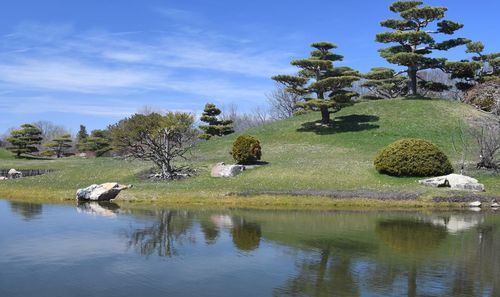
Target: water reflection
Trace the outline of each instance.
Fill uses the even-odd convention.
[[[407,270],[407,296],[412,297],[417,296],[417,265],[418,257],[425,255],[435,250],[447,236],[446,227],[422,221],[418,219],[395,219],[391,220],[385,220],[378,222],[376,227],[375,232],[382,241],[390,246],[394,250],[406,256],[411,256]]]
[[[37,218],[42,214],[42,210],[43,210],[42,204],[19,202],[10,201],[10,208],[12,212],[17,214],[23,217],[24,220],[29,221]]]
[[[244,218],[238,217],[233,219],[234,226],[231,231],[231,234],[234,245],[241,251],[248,252],[252,251],[258,248],[260,243],[261,235],[261,228],[259,224],[251,222],[247,222]]]
[[[104,279],[102,290],[116,290],[120,296],[135,296],[139,291],[129,289],[150,286],[142,292],[148,296],[192,296],[196,295],[227,296],[253,296],[500,296],[500,215],[495,213],[445,212],[297,212],[229,210],[213,211],[195,211],[168,209],[137,209],[120,206],[114,203],[83,203],[76,206],[78,212],[94,216],[79,215],[75,217],[75,208],[0,201],[0,212],[6,209],[8,219],[1,223],[11,226],[0,230],[0,242],[0,263],[4,270],[0,269],[0,296],[30,296],[34,294],[1,294],[19,291],[19,279],[24,280],[28,271],[35,273],[30,278],[34,283],[32,287],[65,284],[65,275],[91,275],[92,279]],[[29,246],[44,251],[35,257],[22,256],[35,253]],[[242,291],[215,290],[214,288],[227,288],[233,285]],[[18,224],[19,215],[26,220],[40,218],[25,224]],[[147,261],[151,258],[162,257],[165,261]],[[36,275],[37,269],[45,269],[46,273]],[[113,287],[110,279],[119,280]],[[47,260],[41,264],[39,257]],[[121,289],[124,282],[129,287]]]
[[[203,232],[206,244],[210,245],[215,244],[219,236],[220,232],[219,228],[213,221],[209,220],[201,220],[200,225],[202,233]]]
[[[111,202],[78,202],[77,207],[77,212],[92,215],[108,217],[112,217],[112,218],[116,217],[118,213],[120,208],[118,204]]]
[[[385,243],[389,245],[392,249],[405,255],[420,256],[432,251],[436,249],[439,245],[447,236],[446,227],[422,221],[418,219],[393,219],[389,220],[383,220],[378,222],[375,229],[375,232],[380,239]]]
[[[195,244],[195,237],[192,230],[193,222],[193,214],[187,211],[165,210],[159,210],[146,213],[154,217],[154,222],[147,224],[147,226],[139,228],[134,228],[125,234],[128,240],[128,247],[133,248],[142,255],[148,256],[154,254],[163,257],[171,257],[177,255],[180,247],[185,243]]]

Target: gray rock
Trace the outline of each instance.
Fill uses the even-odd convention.
[[[245,170],[245,166],[241,165],[225,165],[222,161],[212,168],[211,172],[211,176],[214,177],[233,177],[239,174],[244,170]]]
[[[10,169],[8,172],[8,177],[9,179],[13,179],[22,177],[22,172],[18,171],[15,169]]]
[[[451,189],[464,190],[481,191],[485,191],[484,185],[479,183],[476,179],[466,176],[458,174],[449,174],[449,175],[431,178],[419,181],[419,183],[426,186],[437,187],[450,187]]]
[[[475,201],[473,202],[472,202],[468,204],[470,208],[471,207],[473,208],[477,207],[481,207],[482,205],[483,204],[479,201]]]
[[[112,182],[114,183],[106,183],[98,185],[94,184],[88,187],[82,189],[78,189],[76,196],[76,200],[87,201],[108,201],[115,198],[121,191],[132,187],[132,185],[122,185]]]

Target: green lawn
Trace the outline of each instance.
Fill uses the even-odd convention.
[[[0,148],[0,160],[5,160],[12,159],[14,158],[13,154],[10,151]]]
[[[418,192],[423,194],[423,201],[434,195],[455,195],[451,190],[425,188],[417,184],[418,178],[398,178],[381,175],[374,170],[373,160],[377,152],[395,140],[408,137],[416,137],[429,140],[436,144],[449,156],[457,169],[461,154],[453,149],[452,141],[453,135],[458,136],[458,125],[466,126],[485,115],[465,104],[440,100],[405,100],[399,99],[362,102],[336,113],[333,127],[327,128],[316,125],[320,114],[312,113],[273,123],[246,131],[260,139],[263,151],[263,158],[268,164],[249,170],[234,178],[225,179],[211,178],[209,174],[211,166],[221,161],[232,163],[229,151],[232,143],[238,135],[232,135],[199,144],[193,151],[193,163],[198,170],[198,176],[187,180],[171,182],[153,182],[140,178],[152,165],[137,161],[132,162],[109,158],[88,159],[70,158],[58,160],[0,160],[0,168],[43,168],[60,169],[56,173],[4,182],[0,186],[0,196],[14,198],[72,199],[77,188],[91,184],[112,181],[134,184],[134,188],[119,195],[122,199],[163,201],[175,203],[202,203],[211,199],[223,204],[240,205],[253,201],[257,204],[317,204],[319,199],[302,200],[295,198],[260,197],[256,198],[226,198],[222,195],[228,192],[262,191],[319,190],[359,190],[393,192]],[[487,195],[500,195],[500,176],[481,172],[470,171],[466,173],[476,177],[487,186]],[[470,162],[474,162],[474,156],[470,155]]]

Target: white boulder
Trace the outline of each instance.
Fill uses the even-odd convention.
[[[239,174],[244,170],[245,170],[245,166],[241,165],[225,165],[225,163],[221,162],[212,168],[211,172],[211,176],[214,177],[233,177]]]
[[[448,175],[421,180],[420,179],[419,183],[426,186],[437,187],[450,187],[451,189],[464,190],[481,191],[485,191],[484,185],[480,183],[475,179],[464,175],[456,174],[450,174]]]
[[[468,204],[470,206],[468,207],[473,207],[473,208],[477,207],[481,207],[482,205],[483,204],[479,201],[476,201],[472,202]]]
[[[9,179],[13,179],[22,177],[22,172],[18,171],[17,170],[12,168],[8,172],[8,177]]]
[[[9,178],[2,176],[0,176],[0,180],[6,180]]]
[[[76,200],[91,201],[108,201],[115,198],[121,191],[132,187],[132,185],[121,185],[117,183],[111,182],[113,183],[106,183],[98,185],[94,184],[88,187],[82,189],[78,189],[76,196]]]

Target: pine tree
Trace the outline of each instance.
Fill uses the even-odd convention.
[[[395,98],[406,95],[408,91],[408,83],[407,78],[401,76],[397,76],[395,70],[389,68],[381,67],[373,68],[368,73],[364,75],[365,80],[361,86],[367,88],[375,95],[376,98]]]
[[[219,115],[221,114],[221,110],[216,107],[215,104],[207,103],[202,114],[200,118],[201,121],[207,123],[207,125],[200,125],[199,127],[204,133],[199,136],[199,138],[208,140],[213,136],[221,136],[230,134],[234,133],[232,120],[223,120],[219,119]]]
[[[418,95],[417,86],[418,71],[435,68],[443,69],[446,59],[442,58],[429,57],[427,56],[435,51],[445,51],[460,45],[468,44],[470,40],[463,38],[448,39],[437,43],[433,36],[437,34],[441,34],[452,35],[464,25],[453,21],[443,20],[447,8],[441,7],[422,6],[423,1],[397,1],[390,6],[390,10],[395,13],[399,13],[402,19],[390,19],[380,22],[381,26],[392,29],[395,31],[381,33],[376,35],[376,41],[383,43],[397,43],[398,45],[388,47],[379,50],[382,57],[386,59],[389,63],[396,64],[407,67],[406,72],[409,79],[409,88],[412,95]],[[436,28],[427,28],[436,21]]]
[[[343,56],[331,52],[332,49],[337,48],[335,44],[324,42],[318,42],[311,45],[314,49],[309,58],[291,61],[291,64],[301,69],[297,75],[277,75],[272,77],[272,79],[284,85],[287,91],[304,97],[305,102],[301,102],[298,106],[304,109],[317,110],[321,112],[322,118],[321,122],[324,124],[330,124],[330,109],[337,111],[350,102],[352,98],[358,96],[357,93],[346,90],[346,88],[351,87],[353,82],[360,79],[360,73],[348,67],[334,67],[333,62],[343,60]]]
[[[85,144],[89,136],[88,134],[85,126],[81,124],[79,130],[79,131],[76,136],[76,146],[78,150],[79,151],[83,151],[85,150],[86,146]]]
[[[22,154],[31,154],[39,151],[37,145],[40,145],[42,140],[42,132],[39,128],[34,125],[30,124],[23,124],[20,129],[14,130],[11,132],[11,136],[6,140],[11,143],[12,147],[7,148],[15,154],[18,159]]]
[[[108,131],[96,129],[92,131],[90,135],[83,143],[79,149],[83,151],[88,151],[95,152],[97,157],[100,157],[111,150],[112,150],[111,141],[108,135]]]
[[[472,60],[451,61],[446,63],[445,67],[447,72],[451,73],[451,78],[457,80],[456,87],[462,91],[467,91],[477,84],[493,80],[500,82],[500,53],[498,52],[486,54],[484,53],[484,44],[480,42],[472,42],[467,45],[466,53],[474,54]]]
[[[69,149],[73,146],[71,144],[72,142],[71,135],[67,134],[53,139],[49,142],[44,145],[44,146],[59,158]]]

